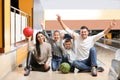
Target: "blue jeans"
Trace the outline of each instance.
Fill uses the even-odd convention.
[[[69,64],[71,68],[70,67],[70,72],[74,72],[74,68],[73,61],[70,61],[69,58],[70,56],[68,54],[64,54],[62,62],[66,62],[69,63]]]
[[[95,47],[92,47],[90,50],[89,57],[87,59],[83,60],[75,60],[73,63],[74,66],[78,69],[82,71],[91,71],[92,66],[98,67],[97,66],[97,62],[96,51]]]
[[[59,70],[61,62],[62,62],[62,58],[60,57],[58,58],[52,58],[52,62],[51,67],[52,65],[52,71],[54,71]]]

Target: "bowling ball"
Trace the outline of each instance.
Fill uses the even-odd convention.
[[[26,27],[23,29],[23,33],[25,37],[29,37],[33,35],[33,29],[30,27]]]
[[[70,70],[70,64],[66,62],[62,62],[64,63],[61,63],[60,67],[60,71],[63,73],[68,73]]]

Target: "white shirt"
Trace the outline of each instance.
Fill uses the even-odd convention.
[[[76,55],[75,51],[74,47],[75,49],[75,41],[73,39],[73,47],[70,49],[65,49],[65,47],[63,45],[64,41],[61,39],[60,41],[61,45],[60,45],[62,50],[63,50],[64,55],[65,54],[68,54],[69,56],[69,61],[72,62],[74,62],[72,61],[77,59],[77,55]]]
[[[86,39],[82,39],[82,37],[77,33],[74,34],[75,37],[74,37],[76,41],[76,45],[75,43],[77,50],[76,48],[77,51],[76,52],[78,59],[83,60],[87,58],[88,58],[89,54],[90,48],[92,48],[97,40],[98,40],[102,37],[104,36],[104,32],[101,32],[96,35],[90,36],[89,35]],[[73,33],[73,31],[69,29],[66,29],[66,30],[71,36]]]
[[[65,50],[65,54],[68,54],[70,59],[68,60],[72,62],[73,61],[77,59],[77,57],[75,53],[72,49],[67,50],[66,48]]]

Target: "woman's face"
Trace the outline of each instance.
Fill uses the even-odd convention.
[[[40,42],[44,42],[45,38],[45,36],[41,33],[40,32],[37,36],[38,41]]]
[[[58,32],[54,32],[53,36],[54,40],[54,41],[58,41],[60,38],[60,33]]]

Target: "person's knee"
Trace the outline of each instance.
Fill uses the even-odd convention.
[[[91,50],[95,51],[96,49],[97,48],[93,47],[89,50]]]
[[[90,53],[95,52],[96,54],[96,49],[97,48],[93,47],[90,49]]]
[[[43,71],[46,72],[50,70],[50,67],[48,67],[48,68]]]

